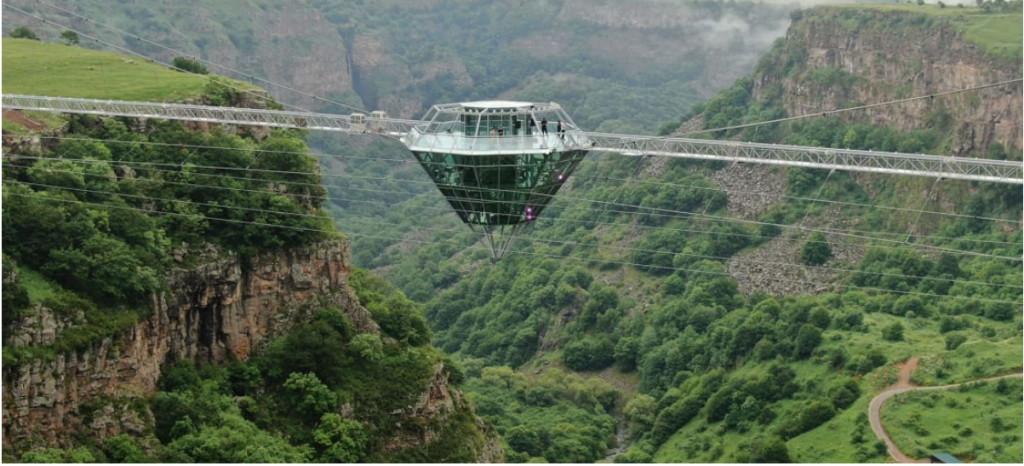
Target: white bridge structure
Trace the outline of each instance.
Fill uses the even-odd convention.
[[[568,150],[612,152],[636,156],[657,156],[815,168],[1015,184],[1024,184],[1024,163],[1017,161],[1005,161],[920,154],[912,154],[725,141],[584,132],[569,121],[563,139],[555,133],[532,136],[541,139],[542,148],[548,144],[560,151]],[[347,115],[179,104],[86,99],[5,94],[2,98],[2,108],[94,115],[179,120],[235,125],[245,125],[327,131],[355,134],[369,133],[401,140],[409,136],[427,131],[428,121],[390,118],[383,112]],[[532,137],[520,135],[504,135],[500,138],[480,137],[481,144],[509,147],[516,146],[515,139]]]

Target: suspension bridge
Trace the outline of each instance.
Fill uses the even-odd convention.
[[[502,257],[519,234],[541,215],[563,185],[589,152],[611,152],[631,156],[649,156],[760,164],[1014,184],[1024,184],[1024,166],[1021,162],[929,155],[725,141],[587,132],[579,129],[561,106],[553,102],[487,101],[434,105],[421,120],[389,118],[385,112],[338,114],[180,104],[87,99],[7,94],[2,97],[3,108],[89,115],[174,120],[238,126],[253,126],[378,135],[400,141],[411,152],[464,223],[484,233],[494,259]]]

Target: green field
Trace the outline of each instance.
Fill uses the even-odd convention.
[[[201,95],[210,81],[203,77],[172,70],[162,65],[147,63],[143,59],[71,46],[21,39],[3,38],[2,43],[2,67],[3,93],[103,99],[152,101],[177,101]]]
[[[1021,419],[1024,415],[1021,404],[1022,381],[1018,377],[1000,382],[991,381],[981,384],[972,384],[963,388],[938,391],[917,391],[898,396],[889,401],[882,410],[883,422],[901,451],[913,457],[924,458],[930,453],[938,451],[950,453],[964,461],[977,462],[1022,463]]]
[[[867,9],[887,11],[903,11],[939,17],[954,18],[954,27],[964,33],[965,40],[980,46],[989,53],[1003,57],[1020,59],[1024,54],[1024,30],[1021,26],[1021,13],[984,13],[982,9],[973,6],[974,1],[948,0],[946,8],[941,8],[937,5],[887,4],[855,4],[833,5],[833,7],[856,9]],[[965,7],[957,7],[956,3],[962,3]]]
[[[29,111],[27,110],[22,112],[26,118],[41,124],[47,129],[58,128],[64,125],[66,118],[61,114],[52,112],[38,111]],[[2,122],[4,132],[19,135],[24,135],[31,134],[33,131],[20,123],[5,119]]]

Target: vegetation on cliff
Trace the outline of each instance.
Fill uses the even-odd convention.
[[[13,150],[4,159],[3,351],[5,382],[16,377],[20,368],[72,353],[89,353],[104,339],[124,337],[152,309],[154,297],[165,290],[165,275],[173,268],[186,269],[230,255],[247,256],[305,246],[339,235],[320,208],[324,195],[316,159],[308,155],[302,132],[196,127],[178,122],[141,122],[130,119],[71,116],[51,121],[47,132],[9,140]],[[146,435],[98,438],[90,431],[62,433],[75,439],[70,449],[40,448],[31,438],[5,443],[4,458],[32,462],[337,462],[406,460],[471,462],[482,458],[488,442],[483,424],[457,391],[464,378],[458,366],[429,345],[432,337],[421,308],[383,280],[358,269],[347,280],[381,332],[356,330],[342,309],[328,306],[313,310],[311,320],[299,322],[251,358],[222,367],[211,364],[199,368],[189,359],[167,362],[155,397],[130,399],[131,408],[145,424]],[[69,67],[115,64],[105,55],[74,48],[18,43],[17,51],[32,50],[32,54],[5,56],[5,63],[20,69],[51,61]],[[67,325],[58,327],[52,340],[35,345],[20,327],[22,319],[52,312]],[[178,73],[146,69],[130,79],[149,81],[146,96],[176,95]],[[114,399],[81,400],[76,413],[83,430]],[[214,103],[237,98],[227,87],[204,83],[192,97]],[[67,87],[75,81],[66,78],[42,83]],[[39,93],[41,88],[24,85],[24,93]]]

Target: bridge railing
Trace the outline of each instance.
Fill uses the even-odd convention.
[[[649,137],[600,133],[586,133],[590,151],[606,151],[617,152],[627,155],[646,155],[792,166],[933,177],[1017,184],[1024,184],[1024,163],[1017,161],[1003,161],[972,158],[843,149],[823,148],[695,139]]]
[[[375,133],[398,138],[420,121],[373,117],[363,117],[363,122],[353,123],[350,116],[344,115],[289,111],[180,104],[86,99],[5,94],[2,99],[4,108],[30,110],[52,111],[64,113],[167,119],[237,125],[246,125],[331,131],[351,133]]]

